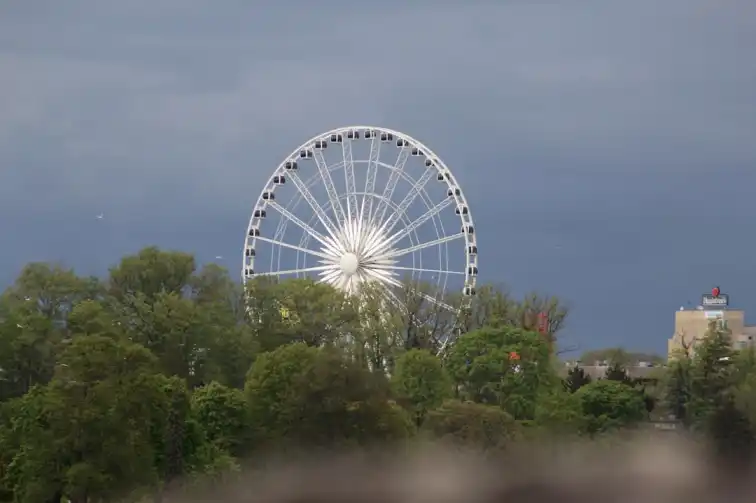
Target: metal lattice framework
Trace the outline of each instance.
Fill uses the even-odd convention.
[[[452,172],[436,154],[416,139],[394,130],[367,126],[350,126],[322,133],[306,141],[284,159],[267,181],[254,207],[246,234],[243,263],[243,281],[257,276],[296,277],[315,275],[320,281],[355,295],[366,282],[382,286],[388,300],[402,307],[396,289],[407,284],[407,280],[433,286],[420,294],[430,302],[454,313],[465,306],[475,292],[478,256],[475,229],[468,203]],[[447,292],[455,280],[464,300],[454,308],[445,301]],[[455,232],[447,232],[451,222]],[[391,157],[391,163],[381,158]]]

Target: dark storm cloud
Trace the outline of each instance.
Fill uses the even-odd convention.
[[[567,296],[576,308],[570,334],[587,346],[613,342],[660,348],[670,331],[671,310],[718,280],[742,303],[756,302],[749,290],[754,269],[748,253],[756,244],[746,231],[756,210],[752,189],[756,184],[756,66],[751,63],[756,45],[756,7],[746,0],[714,0],[531,2],[319,2],[317,8],[305,2],[256,3],[241,1],[102,2],[19,2],[4,6],[0,26],[0,227],[3,234],[0,277],[8,281],[26,260],[61,259],[89,272],[101,271],[120,254],[152,242],[196,251],[200,257],[235,256],[250,207],[266,177],[286,153],[317,132],[350,123],[377,124],[404,130],[430,145],[454,169],[467,194],[480,229],[484,263],[503,262],[494,281],[507,281],[517,291],[536,286]],[[712,231],[727,236],[720,257],[712,257],[707,242]],[[627,327],[613,324],[630,306],[641,315]],[[638,300],[651,288],[659,290],[653,301]],[[102,210],[108,215],[104,226],[93,217]]]

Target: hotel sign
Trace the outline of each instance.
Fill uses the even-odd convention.
[[[729,296],[726,294],[722,294],[719,287],[715,287],[710,294],[706,294],[702,295],[702,300],[701,305],[705,308],[713,308],[718,309],[725,308],[729,306]]]

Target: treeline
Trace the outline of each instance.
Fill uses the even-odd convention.
[[[464,332],[454,344],[440,351],[451,321],[434,305],[408,288],[404,293],[405,310],[391,309],[373,292],[366,291],[360,299],[348,298],[327,286],[304,280],[254,283],[245,294],[221,267],[208,265],[198,270],[191,255],[150,248],[122,259],[105,280],[80,277],[70,270],[42,263],[29,264],[0,299],[0,500],[34,503],[159,500],[166,488],[211,482],[238,471],[241,463],[265,459],[260,453],[339,448],[412,441],[437,441],[494,452],[528,439],[579,437],[591,438],[644,425],[652,415],[674,415],[685,429],[713,440],[727,452],[747,452],[756,424],[756,358],[752,352],[734,353],[729,346],[727,333],[713,326],[711,335],[693,357],[684,355],[654,380],[632,380],[617,362],[605,379],[592,381],[577,368],[566,374],[553,349],[567,312],[557,299],[532,295],[517,300],[494,288],[483,288],[463,320]],[[549,327],[537,331],[538,313],[548,313]]]

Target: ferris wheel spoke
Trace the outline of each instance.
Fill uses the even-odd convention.
[[[464,272],[447,270],[427,269],[411,267],[398,266],[387,264],[379,264],[375,265],[371,265],[371,267],[381,270],[394,270],[416,272],[423,273],[446,274],[451,274],[464,275]]]
[[[372,195],[375,191],[375,186],[379,162],[381,146],[381,142],[378,135],[373,135],[371,142],[370,152],[369,156],[364,194],[363,193],[360,220],[364,219],[370,221],[373,209],[373,199]],[[367,209],[366,207],[367,200]]]
[[[337,219],[342,226],[346,221],[345,212],[337,192],[326,161],[321,150],[316,150],[314,153],[314,159],[326,189],[330,204]]]
[[[269,243],[275,245],[291,249],[300,252],[318,257],[324,259],[331,259],[332,257],[323,253],[313,250],[307,248],[301,245],[299,246],[290,244],[282,241],[261,236],[259,236],[254,239],[261,241]]]
[[[404,314],[407,312],[407,307],[390,288],[385,288],[383,291],[384,296],[393,304]],[[399,284],[395,286],[400,286]]]
[[[322,244],[327,249],[336,251],[340,250],[340,246],[338,242],[333,242],[329,239],[318,232],[291,212],[274,201],[272,201],[268,204],[283,216],[301,228]]]
[[[357,219],[359,214],[355,177],[354,170],[354,164],[352,150],[352,141],[346,138],[341,142],[345,176],[347,203],[347,216],[349,220]]]
[[[277,276],[297,274],[303,274],[313,272],[319,272],[329,270],[335,267],[331,265],[324,265],[322,266],[315,266],[306,268],[286,270],[255,273],[255,276]]]
[[[310,240],[310,236],[307,232],[303,232],[299,242],[299,247],[307,249]],[[297,253],[296,266],[299,267],[299,253]],[[313,215],[308,223],[311,225],[315,217]],[[303,264],[306,264],[307,257],[303,255]],[[325,258],[325,256],[324,256],[320,258]]]
[[[452,306],[444,302],[437,299],[432,296],[422,292],[415,292],[422,297],[427,301],[432,304],[438,307],[442,308],[451,312],[456,312],[456,309]]]
[[[303,182],[295,172],[290,172],[289,177],[296,187],[302,197],[308,204],[327,231],[332,239],[336,240],[338,226],[334,224],[309,190],[307,184]]]
[[[413,232],[424,223],[432,218],[452,203],[453,199],[451,198],[446,198],[446,199],[432,208],[427,212],[409,224],[402,230],[398,232],[391,237],[384,241],[377,243],[374,248],[369,251],[373,254],[378,254],[383,255],[396,243]]]
[[[418,244],[404,249],[392,250],[380,256],[380,258],[391,259],[397,258],[423,249],[428,248],[459,239],[464,237],[464,233],[459,233],[447,236],[434,240]]]
[[[400,287],[402,283],[396,278],[394,273],[390,270],[385,270],[377,269],[372,267],[370,268],[366,268],[364,272],[370,279],[379,281],[384,285],[390,285]]]
[[[414,183],[412,188],[405,197],[387,219],[385,224],[386,226],[386,233],[389,234],[400,220],[401,217],[406,211],[412,203],[419,195],[423,190],[426,185],[436,171],[434,167],[426,169],[425,173]]]
[[[392,200],[394,191],[400,179],[406,163],[409,157],[410,151],[409,147],[400,147],[400,151],[395,164],[381,198],[378,203],[375,212],[371,221],[374,225],[381,225],[389,206],[387,202]]]

